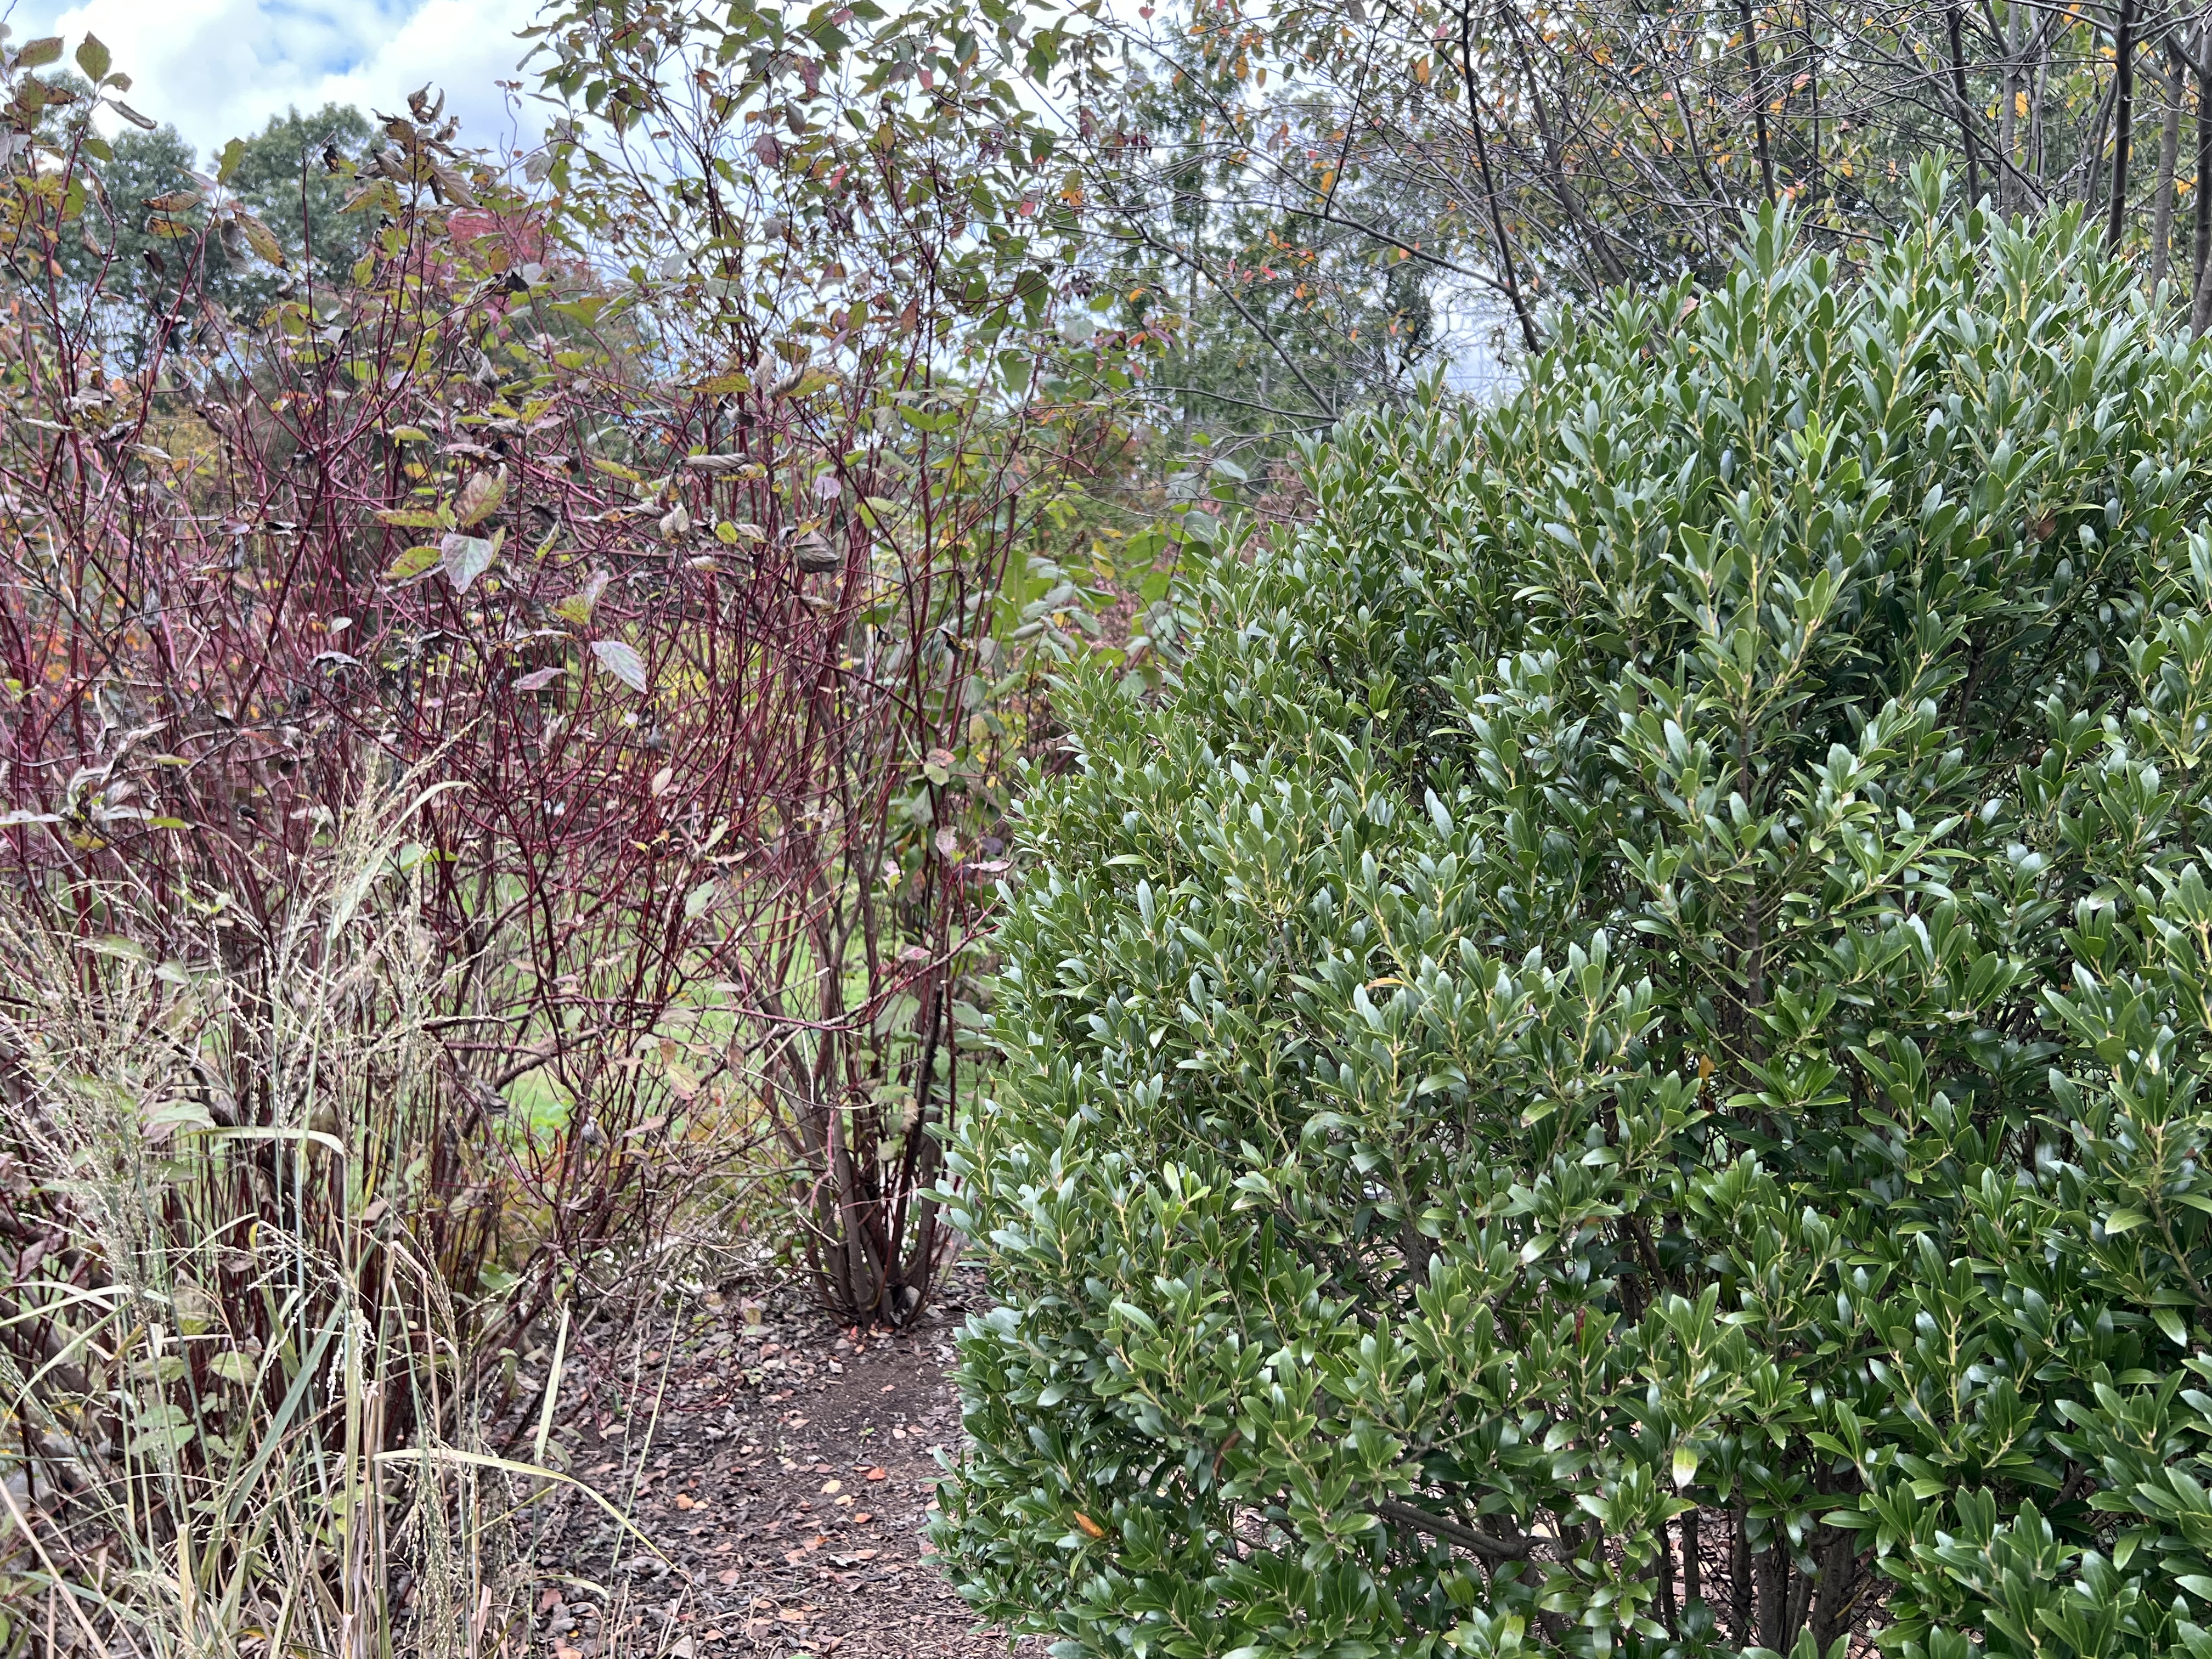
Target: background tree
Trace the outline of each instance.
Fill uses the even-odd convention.
[[[344,285],[366,246],[369,227],[361,216],[343,210],[356,186],[349,165],[365,154],[371,129],[367,118],[353,107],[330,104],[311,116],[291,110],[250,137],[234,140],[202,171],[198,156],[173,127],[121,124],[112,140],[80,131],[83,185],[101,198],[106,209],[57,250],[65,277],[88,299],[94,295],[137,354],[148,349],[147,327],[186,289],[249,323],[302,279],[329,288]],[[214,225],[205,204],[219,173],[226,198],[242,207],[287,258],[277,268],[253,249],[238,223],[204,241],[199,234]],[[82,127],[90,118],[82,100],[63,107],[71,125]]]
[[[1194,430],[1210,428],[1227,439],[1217,456],[1256,442],[1261,453],[1285,453],[1297,434],[1324,428],[1346,409],[1403,397],[1442,349],[1433,294],[1438,272],[1380,246],[1358,227],[1389,220],[1405,228],[1405,214],[1372,194],[1364,176],[1345,179],[1322,215],[1257,173],[1249,151],[1325,140],[1334,109],[1313,96],[1271,100],[1257,112],[1239,106],[1235,65],[1202,33],[1151,64],[1132,56],[1127,100],[1106,118],[1085,109],[1079,122],[1079,152],[1093,173],[1080,187],[1097,245],[1086,252],[1119,296],[1116,319],[1155,341],[1159,355],[1148,389],[1165,431],[1187,448]]]
[[[1425,353],[1469,367],[1486,359],[1450,324],[1472,314],[1495,324],[1492,349],[1531,350],[1566,307],[1620,282],[1652,291],[1685,274],[1718,277],[1744,210],[1784,200],[1842,258],[1861,258],[1911,212],[1910,167],[1934,149],[1949,153],[1967,191],[2009,213],[2080,205],[2153,275],[2172,275],[2171,305],[2204,291],[2203,161],[2209,155],[2202,9],[1924,4],[1878,9],[1716,0],[1653,8],[1592,0],[1539,9],[1505,0],[1310,5],[1200,0],[1099,22],[1127,68],[1099,106],[1074,111],[1094,251],[1149,249],[1148,317],[1206,316],[1194,337],[1223,343],[1226,363],[1269,364],[1270,397],[1220,387],[1256,410],[1218,399],[1215,422],[1327,419],[1335,409],[1382,397]],[[1180,422],[1182,375],[1164,363],[1162,409]],[[1267,304],[1272,270],[1303,302]],[[1219,248],[1193,261],[1199,225],[1219,236]],[[1375,354],[1377,330],[1405,354]]]

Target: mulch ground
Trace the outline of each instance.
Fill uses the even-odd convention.
[[[959,1447],[959,1402],[947,1376],[960,1323],[990,1304],[981,1279],[962,1269],[908,1331],[864,1335],[830,1322],[790,1284],[684,1291],[678,1315],[647,1308],[572,1334],[551,1420],[552,1456],[623,1513],[619,1522],[583,1492],[564,1486],[538,1506],[526,1547],[540,1591],[532,1610],[529,1651],[545,1659],[721,1659],[722,1655],[836,1656],[836,1659],[1042,1659],[1043,1648],[979,1626],[931,1559],[924,1533],[942,1452]],[[1723,1516],[1709,1516],[1700,1552],[1710,1583],[1723,1583],[1729,1547]],[[542,1401],[532,1401],[511,1422],[528,1458]],[[538,1387],[551,1362],[542,1349],[524,1358],[525,1395]],[[1853,1659],[1872,1653],[1870,1605],[1851,1645]]]
[[[985,1659],[1042,1651],[983,1629],[933,1564],[922,1530],[934,1496],[938,1451],[958,1446],[959,1404],[947,1376],[955,1331],[984,1292],[958,1273],[908,1332],[863,1335],[832,1324],[790,1289],[702,1291],[677,1316],[657,1315],[573,1334],[556,1404],[553,1436],[569,1469],[625,1514],[623,1527],[582,1492],[565,1488],[540,1505],[527,1548],[542,1586],[532,1620],[532,1650],[556,1659],[714,1659],[721,1655],[832,1655],[841,1659]],[[542,1351],[525,1358],[541,1373],[550,1360]]]

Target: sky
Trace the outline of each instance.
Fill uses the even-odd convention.
[[[518,124],[496,81],[526,79],[516,69],[529,44],[514,38],[538,10],[538,0],[17,0],[0,3],[15,41],[60,33],[71,52],[88,30],[109,46],[115,68],[133,76],[128,103],[149,117],[172,125],[205,154],[233,137],[251,134],[290,106],[310,112],[330,101],[355,104],[364,110],[403,111],[406,94],[428,81],[444,89],[463,123],[459,143],[486,146],[513,143]],[[523,120],[533,131],[538,123],[526,102]]]

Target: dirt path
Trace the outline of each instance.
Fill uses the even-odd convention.
[[[705,1659],[725,1654],[831,1655],[842,1659],[984,1659],[1040,1651],[984,1631],[927,1558],[921,1528],[933,1497],[936,1450],[958,1443],[958,1401],[946,1377],[954,1334],[977,1291],[958,1279],[910,1332],[858,1340],[784,1295],[707,1294],[684,1316],[640,1330],[581,1338],[564,1370],[555,1434],[574,1471],[623,1510],[661,1559],[580,1494],[568,1492],[543,1504],[531,1557],[549,1582],[533,1620],[533,1651],[557,1659],[622,1659],[629,1654]]]

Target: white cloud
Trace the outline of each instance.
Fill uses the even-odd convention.
[[[87,31],[98,35],[135,82],[128,100],[149,117],[172,124],[204,152],[255,130],[290,106],[308,111],[332,100],[391,112],[403,109],[406,93],[428,82],[442,88],[463,123],[461,142],[476,146],[510,142],[518,119],[495,82],[536,79],[516,68],[531,44],[514,38],[537,10],[537,0],[20,0],[9,21],[16,39],[62,34],[72,49]],[[535,106],[524,102],[520,124],[527,134],[542,125]]]

